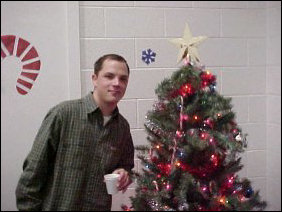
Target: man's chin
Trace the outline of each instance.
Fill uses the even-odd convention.
[[[113,98],[109,98],[107,102],[113,104],[117,104],[120,100],[122,98],[111,97]]]

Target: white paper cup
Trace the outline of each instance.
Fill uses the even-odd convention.
[[[118,184],[119,174],[106,174],[108,175],[104,175],[104,177],[107,189],[108,194],[112,194],[111,195],[118,193],[117,182]]]

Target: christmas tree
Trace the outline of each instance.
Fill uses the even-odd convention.
[[[138,156],[144,166],[142,173],[135,173],[136,179],[136,195],[131,198],[132,207],[123,206],[123,210],[154,211],[173,211],[177,210],[202,211],[210,210],[214,211],[225,210],[263,210],[266,206],[266,202],[260,200],[259,191],[254,191],[249,180],[245,178],[240,178],[236,173],[243,167],[239,154],[243,153],[246,147],[246,136],[235,121],[235,114],[232,110],[231,99],[222,96],[216,90],[216,76],[200,64],[197,47],[206,37],[193,37],[187,24],[182,38],[173,39],[172,42],[180,48],[178,60],[185,62],[171,77],[163,80],[155,90],[158,100],[154,105],[152,110],[147,113],[145,125],[149,145],[137,146]]]

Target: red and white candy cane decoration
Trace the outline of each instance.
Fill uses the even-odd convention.
[[[41,64],[38,53],[37,52],[34,46],[30,45],[31,44],[27,41],[17,36],[13,35],[1,35],[1,62],[8,56],[13,56],[17,57],[21,60],[22,64],[22,70],[17,80],[16,88],[19,94],[24,95],[28,93],[31,89],[35,80],[36,80],[37,76],[38,76]]]
[[[181,117],[183,117],[183,107],[184,105],[183,100],[183,96],[180,95],[181,101],[181,106],[179,118],[180,124],[180,131],[178,131],[176,132],[176,136],[183,136],[182,132],[183,128],[183,120],[185,120]],[[172,156],[171,159],[171,167],[174,167],[174,162],[175,156],[177,145],[177,140],[178,139],[174,138],[173,143],[174,143]],[[171,173],[173,170],[173,168],[171,168]],[[180,132],[180,135],[177,134]]]
[[[152,181],[152,182],[155,186],[156,190],[159,191],[158,185],[156,181]]]
[[[183,118],[182,120],[183,114],[183,104],[184,106],[183,100],[183,96],[180,96],[181,100],[181,105],[180,114],[179,118],[180,116],[180,131],[182,131],[183,127]]]

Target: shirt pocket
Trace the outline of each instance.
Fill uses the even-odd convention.
[[[84,145],[83,143],[71,140],[63,144],[62,150],[63,158],[61,165],[61,167],[65,168],[69,168],[83,170],[86,168],[87,164],[87,159],[88,155],[89,147],[88,145]]]

